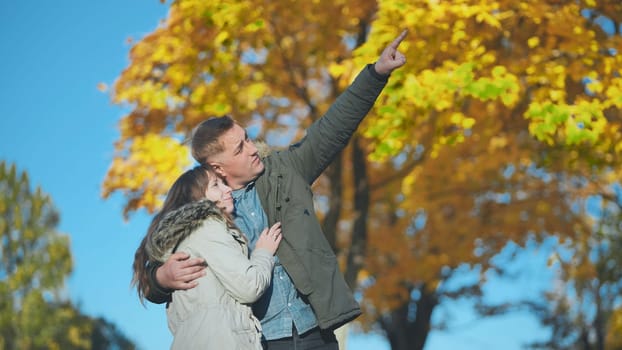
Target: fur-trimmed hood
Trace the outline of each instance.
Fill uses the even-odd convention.
[[[153,260],[165,262],[171,254],[174,248],[182,241],[202,225],[203,221],[209,218],[218,220],[224,222],[226,221],[220,208],[218,208],[214,202],[206,199],[187,204],[177,209],[166,214],[159,223],[154,232],[151,238],[147,243],[146,248],[149,257]]]
[[[257,140],[255,141],[254,142],[256,148],[257,148],[260,158],[264,158],[268,156],[272,151],[274,151],[266,142],[258,140]]]

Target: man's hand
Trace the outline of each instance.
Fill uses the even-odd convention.
[[[165,263],[156,270],[156,278],[158,285],[167,289],[180,290],[190,289],[196,287],[198,284],[197,279],[205,275],[206,262],[200,258],[190,258],[189,254],[183,252],[179,252],[171,255]]]
[[[384,49],[380,56],[378,60],[374,65],[376,72],[381,75],[388,75],[394,70],[402,66],[406,63],[406,57],[401,53],[397,50],[399,45],[404,38],[407,34],[407,30],[404,30],[399,36]]]

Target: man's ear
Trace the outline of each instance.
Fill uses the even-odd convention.
[[[216,173],[220,176],[224,178],[226,177],[226,175],[223,169],[221,164],[217,162],[210,162],[208,163]]]

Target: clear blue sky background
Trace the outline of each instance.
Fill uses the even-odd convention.
[[[70,235],[74,262],[74,271],[68,280],[67,295],[86,313],[93,316],[102,316],[114,323],[141,348],[149,350],[168,349],[171,339],[162,305],[141,306],[135,293],[129,286],[133,253],[146,229],[149,218],[145,213],[134,214],[128,223],[122,220],[122,199],[119,195],[104,201],[100,196],[101,184],[112,158],[113,143],[117,138],[117,122],[124,113],[123,108],[111,104],[109,96],[97,90],[97,84],[103,82],[110,85],[128,64],[129,38],[139,39],[156,28],[158,22],[166,17],[168,7],[157,0],[106,1],[63,0],[52,1],[0,1],[0,159],[17,164],[19,171],[28,171],[33,186],[41,186],[52,198],[61,215],[60,231]],[[520,314],[481,321],[469,312],[468,302],[447,304],[438,308],[434,317],[449,316],[451,331],[431,333],[426,349],[431,350],[455,349],[506,350],[520,349],[521,344],[547,335],[530,315]],[[534,294],[549,282],[549,274],[541,268],[544,256],[542,252],[529,252],[515,267],[519,279],[511,283],[493,280],[490,290],[491,300],[506,300]],[[371,335],[351,334],[348,341],[349,349],[390,349],[382,337]]]

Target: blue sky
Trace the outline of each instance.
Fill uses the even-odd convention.
[[[133,253],[147,227],[149,216],[141,212],[135,214],[126,223],[122,217],[122,198],[118,195],[104,201],[100,196],[101,184],[112,158],[113,143],[117,138],[117,122],[124,113],[122,108],[111,103],[109,96],[97,90],[97,84],[102,82],[110,85],[128,64],[129,38],[139,39],[156,28],[159,21],[165,18],[168,7],[157,0],[132,0],[85,1],[73,0],[45,1],[0,1],[0,47],[2,51],[0,70],[0,159],[17,164],[19,170],[28,172],[33,185],[42,187],[52,198],[61,215],[60,231],[70,236],[75,269],[67,282],[67,294],[86,314],[104,317],[115,324],[144,350],[168,349],[171,340],[163,307],[154,305],[141,306],[135,293],[129,286]],[[435,317],[448,316],[452,330],[447,332],[434,332],[429,336],[426,350],[454,349],[505,350],[520,349],[520,344],[546,335],[532,316],[521,314],[481,321],[469,312],[468,302],[446,304],[436,311]],[[529,253],[515,266],[520,279],[511,283],[494,280],[490,288],[491,298],[501,300],[534,293],[546,285],[549,275],[541,269],[544,253]],[[351,334],[348,349],[390,349],[380,336]]]

